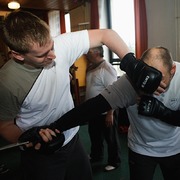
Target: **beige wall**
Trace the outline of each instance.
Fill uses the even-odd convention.
[[[146,0],[147,21],[148,23],[148,46],[149,48],[155,46],[163,46],[169,49],[172,53],[174,59],[180,61],[180,56],[178,52],[179,47],[177,46],[180,39],[179,38],[177,32],[178,32],[177,25],[177,9],[180,5],[176,3],[180,1],[180,0]]]
[[[90,27],[90,25],[88,24],[90,21],[90,7],[89,3],[84,4],[86,5],[80,6],[80,7],[75,9],[70,12],[71,28],[72,33],[74,31],[76,31],[85,29],[89,29]],[[86,68],[86,60],[84,56],[80,57],[75,63],[75,66],[78,67],[77,71],[75,72],[76,74],[76,78],[77,78],[79,82],[79,86],[81,87],[85,86]]]

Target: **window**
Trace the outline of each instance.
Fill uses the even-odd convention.
[[[60,34],[60,18],[59,11],[53,10],[54,11],[49,11],[48,14],[49,24],[50,28],[51,36],[54,37]]]
[[[128,46],[131,51],[135,53],[135,30],[134,11],[134,0],[111,0],[110,3],[110,16],[111,26],[110,28],[116,31],[122,38]],[[110,57],[110,61],[116,69],[118,73],[118,77],[119,76],[123,73],[119,68],[119,59],[116,54],[112,53]]]
[[[67,13],[65,15],[65,20],[66,32],[71,32],[71,28],[70,19],[70,15],[71,14]]]

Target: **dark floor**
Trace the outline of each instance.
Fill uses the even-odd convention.
[[[93,173],[93,180],[129,180],[129,176],[128,161],[127,156],[128,158],[127,149],[127,133],[120,133],[119,135],[120,139],[121,151],[121,166],[115,170],[114,170],[110,172],[104,172],[104,167],[106,164],[107,154],[106,149],[106,143],[105,146],[105,155],[104,159],[101,163],[97,163],[92,165]],[[80,129],[80,136],[85,147],[87,152],[89,153],[90,147],[90,142],[87,130],[87,126],[82,126]],[[161,172],[159,168],[157,168],[154,176],[153,180],[163,180]]]
[[[117,168],[117,169],[110,172],[105,172],[103,171],[104,167],[106,164],[106,149],[105,152],[105,156],[104,160],[100,163],[96,163],[92,165],[93,173],[93,180],[128,180],[129,178],[129,174],[127,158],[127,137],[126,133],[124,134],[120,134],[121,154],[121,158],[122,164],[121,162],[121,167]],[[0,175],[0,180],[19,180],[20,175],[19,168],[19,157],[20,159],[18,148],[14,148],[9,150],[4,151],[0,151],[0,164],[4,164],[10,169],[9,172],[4,175]],[[88,153],[89,153],[90,147],[90,143],[88,134],[87,129],[87,125],[81,127],[79,133],[82,141],[87,152]],[[157,169],[153,180],[163,180],[161,173],[159,169]],[[7,143],[1,139],[0,140],[0,146],[1,146]]]

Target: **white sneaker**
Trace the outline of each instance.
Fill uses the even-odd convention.
[[[104,169],[106,170],[104,171],[111,171],[117,168],[117,167],[111,165],[107,165]]]

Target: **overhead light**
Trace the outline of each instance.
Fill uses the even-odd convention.
[[[12,1],[8,3],[8,8],[11,9],[19,9],[20,8],[20,4],[16,1]]]

